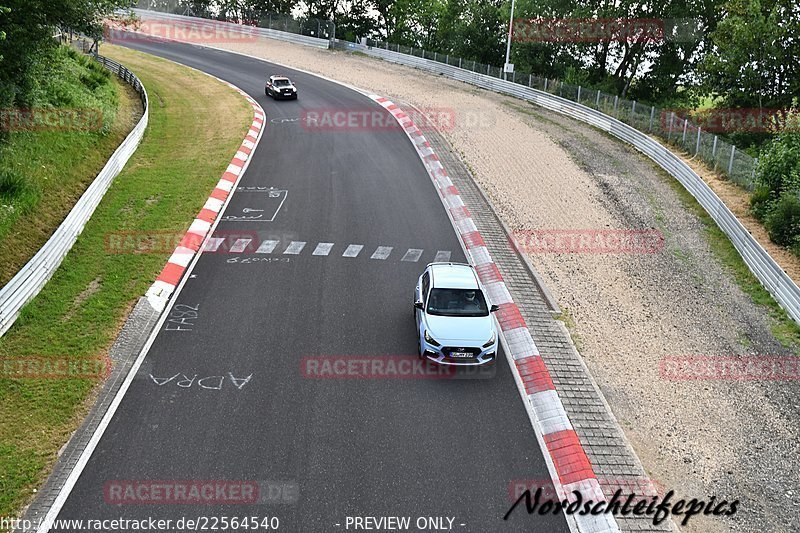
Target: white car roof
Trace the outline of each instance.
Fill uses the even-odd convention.
[[[433,287],[438,288],[467,289],[478,289],[479,287],[477,278],[473,268],[471,266],[464,264],[444,263],[440,264],[435,263],[430,265]]]

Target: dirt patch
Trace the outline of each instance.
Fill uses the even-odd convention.
[[[98,276],[90,282],[87,287],[74,298],[69,310],[65,313],[61,319],[63,323],[69,321],[80,308],[85,301],[90,298],[93,294],[97,293],[101,286],[101,280]]]
[[[424,109],[450,108],[455,121],[441,132],[460,154],[512,230],[573,229],[606,230],[659,230],[664,236],[664,248],[657,253],[530,253],[530,258],[573,323],[570,330],[581,339],[582,354],[650,475],[666,489],[675,489],[679,497],[742,501],[734,517],[695,517],[685,531],[799,531],[800,517],[789,511],[800,471],[800,435],[796,422],[800,413],[800,390],[795,382],[671,381],[658,371],[665,357],[680,355],[710,356],[790,353],[772,336],[770,315],[742,292],[710,247],[704,224],[676,190],[671,178],[634,150],[589,127],[525,103],[419,71],[367,58],[273,41],[227,44],[226,48],[322,74]]]

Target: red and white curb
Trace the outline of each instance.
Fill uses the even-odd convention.
[[[218,216],[223,210],[249,163],[251,154],[259,143],[265,122],[265,114],[262,107],[249,95],[234,85],[218,79],[239,93],[252,105],[254,113],[253,121],[246,136],[205,204],[194,220],[155,281],[146,294],[147,299],[154,309],[161,312],[180,281],[188,266],[215,225]]]
[[[393,115],[409,137],[434,183],[471,262],[488,293],[490,301],[501,309],[495,314],[505,341],[506,352],[510,359],[512,372],[523,397],[542,448],[555,485],[561,497],[574,498],[572,491],[580,491],[584,502],[590,499],[596,502],[606,500],[589,460],[558,396],[548,370],[531,336],[523,317],[513,300],[467,208],[436,154],[417,126],[403,110],[386,98],[375,95],[368,96]],[[620,531],[615,519],[610,513],[596,516],[573,515],[579,532],[603,533]]]

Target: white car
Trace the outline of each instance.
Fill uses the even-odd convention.
[[[414,296],[414,313],[417,326],[419,357],[442,365],[487,365],[493,363],[497,357],[498,335],[492,312],[498,310],[498,306],[489,304],[474,268],[468,264],[452,263],[430,263],[419,278]]]

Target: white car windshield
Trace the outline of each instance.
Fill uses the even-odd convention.
[[[489,313],[486,302],[481,291],[476,289],[457,289],[435,288],[431,290],[428,300],[427,313],[432,315],[449,316],[474,317],[487,316]]]
[[[287,87],[291,86],[291,82],[289,80],[285,79],[280,79],[274,81],[273,85],[277,87]]]

